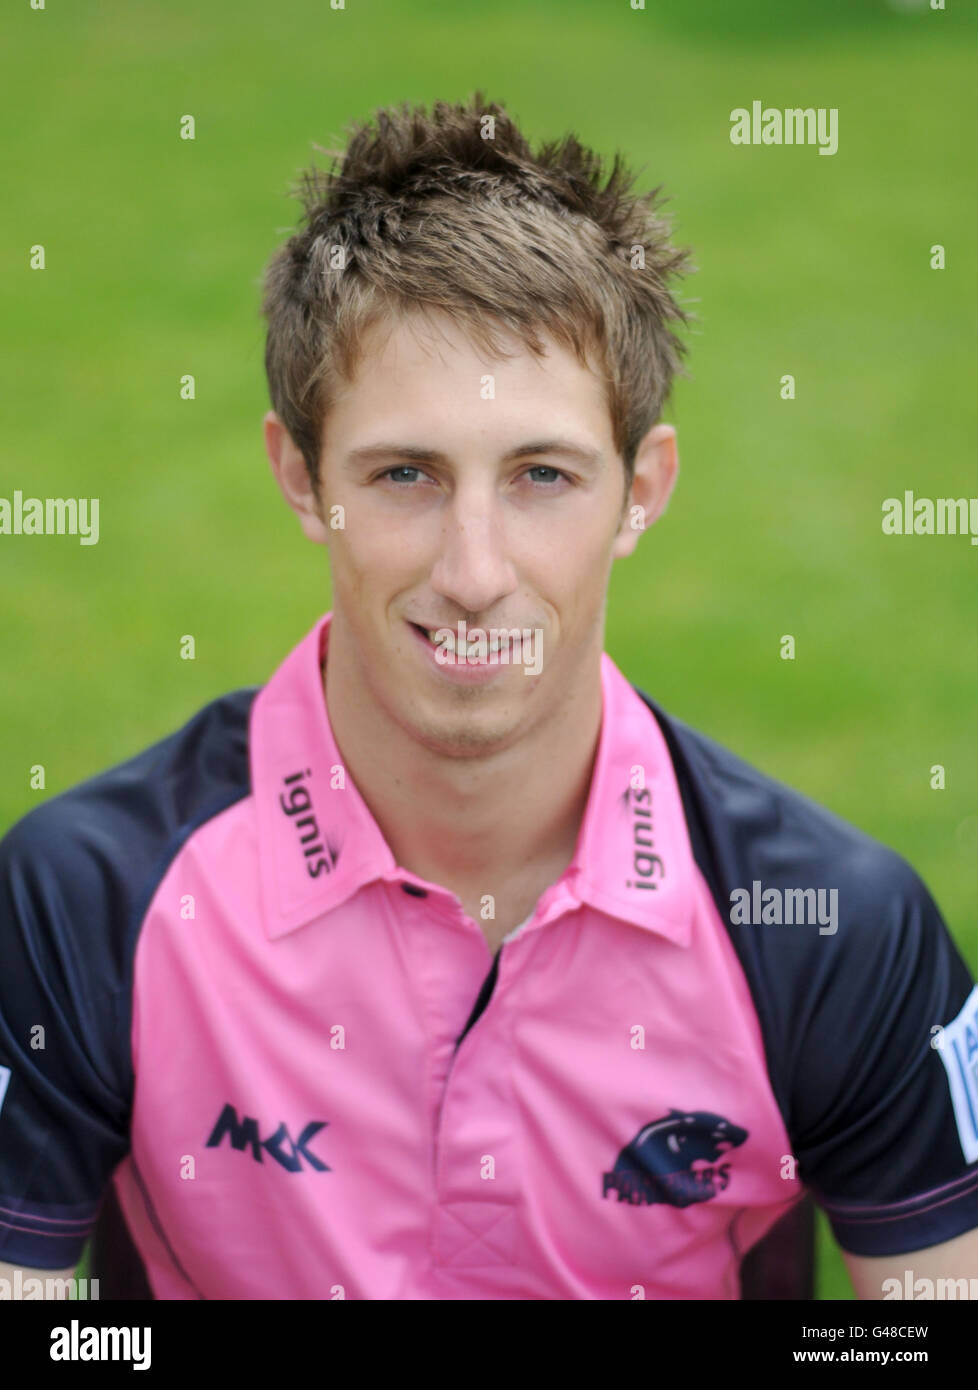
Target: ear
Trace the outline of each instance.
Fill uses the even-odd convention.
[[[657,424],[650,429],[639,444],[636,454],[633,481],[626,500],[621,523],[613,544],[612,553],[615,558],[627,556],[633,552],[643,531],[653,524],[665,510],[678,474],[678,453],[675,428],[671,425]]]
[[[320,505],[313,489],[304,457],[292,440],[284,424],[274,411],[268,411],[263,420],[264,441],[276,482],[288,505],[298,516],[304,535],[314,543],[328,545],[329,535],[322,517]]]

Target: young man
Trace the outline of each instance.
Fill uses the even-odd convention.
[[[470,106],[384,112],[357,132],[334,175],[306,178],[306,224],[272,260],[265,284],[271,398],[264,436],[276,480],[308,539],[329,549],[334,603],[263,688],[223,696],[162,743],[26,815],[2,842],[0,1025],[0,1257],[34,1272],[74,1267],[111,1179],[157,1298],[736,1299],[742,1255],[809,1189],[826,1209],[861,1298],[883,1298],[886,1278],[978,1276],[978,1089],[974,1061],[978,991],[927,890],[903,859],[666,714],[621,674],[602,649],[608,573],[664,510],[677,475],[676,431],[658,420],[682,352],[672,327],[685,318],[668,284],[686,268],[653,204],[571,139],[533,153],[513,122],[477,95]]]

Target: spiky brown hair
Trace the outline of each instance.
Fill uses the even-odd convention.
[[[686,350],[673,327],[690,319],[669,288],[670,280],[693,269],[689,251],[670,245],[670,226],[659,213],[661,186],[641,196],[629,193],[635,178],[616,153],[608,176],[600,158],[570,134],[533,150],[505,109],[476,92],[467,104],[383,108],[371,122],[352,124],[346,151],[321,150],[339,162],[329,170],[307,169],[292,192],[305,207],[299,229],[273,255],[264,272],[262,311],[268,322],[265,363],[272,405],[304,456],[317,496],[323,427],[338,380],[353,381],[367,330],[382,318],[435,310],[446,312],[487,356],[505,356],[499,330],[507,330],[538,356],[546,350],[540,335],[546,332],[605,382],[614,438],[630,485],[638,443],[659,417]]]

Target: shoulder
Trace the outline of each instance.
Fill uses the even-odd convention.
[[[127,759],[55,795],[20,818],[0,841],[8,855],[68,852],[87,843],[98,844],[100,836],[115,829],[158,834],[175,829],[209,807],[248,792],[248,716],[257,688],[234,691],[208,703],[180,728]]]
[[[53,796],[21,817],[0,840],[0,924],[7,936],[15,923],[23,930],[72,920],[87,934],[122,926],[146,880],[172,856],[195,827],[249,792],[248,717],[256,689],[241,689],[211,701],[179,729],[126,760]]]
[[[961,1009],[973,986],[973,979],[926,884],[901,854],[662,710],[639,689],[663,730],[679,786],[694,856],[747,980],[764,1040],[770,1078],[782,1111],[797,1134],[830,1106],[833,1097],[852,1093],[854,1071],[874,1058],[880,1082],[890,1068],[921,1071],[922,1060],[933,1083],[941,1069],[930,1044],[933,1027],[947,1024]]]
[[[254,691],[240,690],[211,702],[178,730],[125,761],[54,796],[24,815],[0,841],[0,1075],[7,1082],[3,1099],[4,1140],[0,1147],[0,1188],[20,1220],[0,1231],[4,1252],[16,1262],[39,1268],[60,1268],[77,1259],[110,1176],[128,1149],[134,1073],[131,1045],[133,963],[143,915],[152,889],[194,828],[249,792],[248,721]]]
[[[667,742],[682,797],[694,854],[747,979],[762,1034],[768,1070],[802,1180],[826,1211],[837,1241],[850,1254],[876,1257],[916,1250],[955,1238],[978,1223],[978,1080],[961,1065],[955,1049],[978,1005],[978,990],[929,890],[904,857],[665,712],[638,690],[655,715]],[[816,898],[816,917],[790,918],[776,909],[789,896],[807,892]],[[751,912],[735,913],[730,894],[750,890]],[[755,911],[769,888],[773,912]]]
[[[918,874],[899,853],[796,789],[763,772],[715,740],[668,713],[636,688],[655,716],[668,745],[685,810],[695,857],[707,874],[715,894],[721,893],[728,906],[730,890],[748,885],[743,880],[761,875],[773,885],[805,887],[802,878],[811,878],[812,886],[833,887],[845,898],[854,924],[872,904],[875,924],[879,925],[881,900],[920,902],[929,896]]]

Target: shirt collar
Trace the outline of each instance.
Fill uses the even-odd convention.
[[[321,672],[332,613],[327,612],[284,660],[252,702],[249,732],[249,756],[258,823],[258,849],[263,919],[268,937],[274,940],[343,904],[367,883],[380,879],[433,890],[438,888],[399,866],[367,805],[345,769],[329,723]],[[665,740],[652,713],[605,652],[601,656],[602,722],[589,793],[574,856],[548,900],[556,916],[556,904],[586,903],[608,915],[659,934],[684,947],[690,939],[695,869],[679,792]]]

